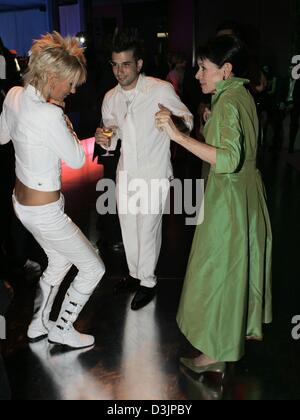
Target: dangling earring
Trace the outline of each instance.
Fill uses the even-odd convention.
[[[223,80],[224,82],[226,79],[226,75],[224,73]]]

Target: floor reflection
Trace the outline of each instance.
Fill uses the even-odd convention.
[[[168,380],[162,369],[163,362],[162,357],[160,336],[157,323],[155,317],[155,310],[156,300],[154,300],[147,306],[138,312],[130,310],[130,300],[128,300],[124,330],[120,371],[120,382],[117,388],[117,399],[130,399],[134,400],[139,399],[167,399],[168,397],[166,390],[168,386]]]
[[[71,350],[67,350],[59,346],[50,345],[46,339],[37,343],[29,344],[30,350],[40,361],[46,374],[53,383],[58,400],[110,400],[112,397],[102,385],[98,378],[95,378],[91,372],[84,365],[84,356],[89,356],[93,349]]]

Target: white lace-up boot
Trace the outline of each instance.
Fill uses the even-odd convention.
[[[81,311],[90,298],[90,295],[84,295],[76,291],[71,284],[71,286],[67,292],[58,318],[54,326],[51,330],[48,336],[48,341],[52,344],[66,345],[72,348],[79,349],[90,347],[95,344],[95,340],[93,336],[82,334],[78,332],[74,329],[73,324],[77,319]]]
[[[34,316],[32,321],[28,329],[27,335],[31,343],[43,340],[47,337],[49,332],[53,326],[53,323],[49,319],[49,318],[53,304],[59,289],[59,286],[51,286],[46,283],[42,278],[39,283],[34,305]]]

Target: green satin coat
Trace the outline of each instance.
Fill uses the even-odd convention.
[[[197,227],[192,247],[177,318],[178,325],[192,345],[210,357],[219,361],[237,361],[244,355],[245,336],[263,337],[262,324],[272,322],[271,281],[271,264],[272,236],[264,189],[260,173],[256,167],[258,131],[258,120],[254,101],[244,85],[248,80],[237,78],[233,78],[217,83],[217,90],[212,100],[212,113],[205,126],[204,135],[207,143],[217,148],[217,163],[211,167],[205,195],[204,212],[204,222]]]

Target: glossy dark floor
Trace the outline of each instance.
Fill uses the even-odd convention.
[[[83,331],[94,333],[97,341],[96,347],[89,351],[66,351],[48,345],[47,341],[31,345],[26,342],[26,329],[31,317],[35,285],[22,279],[17,283],[15,300],[9,315],[9,328],[5,360],[14,400],[141,400],[145,399],[168,400],[208,400],[229,399],[242,400],[265,399],[300,399],[300,341],[292,339],[292,318],[300,312],[299,252],[300,222],[300,151],[290,157],[283,151],[279,153],[264,152],[261,157],[261,165],[267,190],[274,237],[274,323],[266,329],[264,342],[248,342],[245,358],[237,364],[230,366],[223,382],[216,376],[208,374],[201,380],[178,366],[179,356],[190,353],[190,347],[178,330],[175,319],[184,274],[194,229],[185,226],[182,217],[166,216],[164,223],[164,237],[163,248],[158,268],[159,288],[156,299],[142,310],[134,312],[129,309],[132,296],[113,296],[113,286],[126,272],[125,255],[118,253],[103,254],[108,269],[107,274],[80,318],[77,327]],[[101,174],[101,167],[90,164],[81,173],[65,172],[65,191],[67,211],[95,245],[97,240],[95,203],[98,196],[95,185]],[[63,290],[72,278],[73,271],[64,284]],[[193,171],[198,172],[196,164]]]

